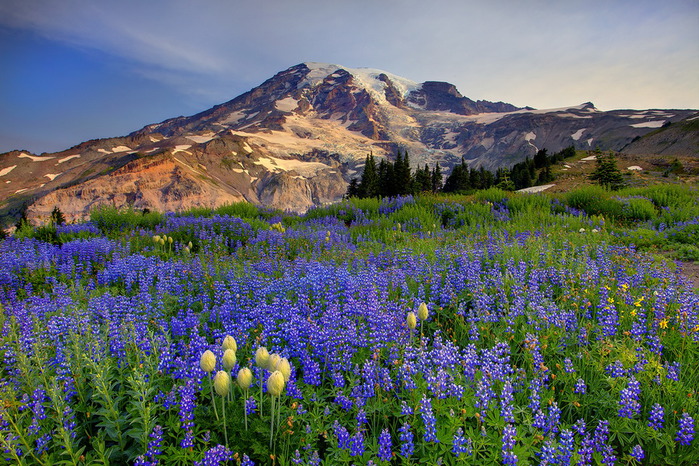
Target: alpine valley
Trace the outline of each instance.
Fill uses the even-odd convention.
[[[44,221],[57,205],[69,221],[87,218],[90,210],[100,205],[171,211],[242,201],[300,212],[311,207],[340,200],[352,178],[360,175],[367,154],[393,159],[399,150],[409,153],[411,166],[440,164],[444,174],[463,159],[471,166],[493,169],[512,166],[544,148],[553,153],[568,147],[675,156],[698,156],[697,130],[668,132],[675,126],[694,126],[698,110],[628,110],[600,111],[591,103],[553,109],[519,108],[503,102],[475,101],[461,95],[454,85],[443,82],[418,83],[378,70],[305,62],[281,72],[245,94],[193,116],[175,118],[147,126],[126,136],[87,141],[61,152],[36,155],[21,150],[0,154],[0,207],[4,216],[15,215],[24,204],[31,221]],[[658,136],[667,130],[668,137]]]

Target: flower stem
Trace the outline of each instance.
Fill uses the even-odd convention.
[[[226,423],[227,425],[226,419],[225,398],[227,397],[223,396],[225,397],[221,397],[222,401],[223,421],[224,435],[226,448],[228,446],[227,428]]]
[[[219,418],[216,406],[214,393],[213,388],[213,384],[212,380],[210,376],[206,376],[209,378],[209,382],[212,400],[214,408],[214,410],[217,422],[219,419]]]

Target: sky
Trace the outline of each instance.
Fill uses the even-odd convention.
[[[63,150],[90,139],[120,136],[172,117],[195,114],[244,93],[281,71],[302,62],[320,62],[380,69],[416,81],[445,81],[455,84],[462,94],[474,100],[500,101],[543,109],[577,105],[591,100],[598,109],[699,108],[699,0],[350,0],[28,0],[0,0],[0,152],[23,148],[38,154]]]

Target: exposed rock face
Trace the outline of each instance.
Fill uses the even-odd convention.
[[[500,102],[475,101],[461,95],[452,84],[434,81],[419,84],[379,70],[345,68],[337,65],[305,63],[287,69],[237,98],[190,117],[178,117],[145,127],[125,137],[87,141],[62,152],[38,156],[17,151],[0,154],[0,196],[5,214],[25,203],[30,205],[29,214],[41,219],[57,205],[69,219],[85,218],[94,206],[105,204],[162,210],[177,210],[197,206],[213,206],[240,200],[303,212],[311,206],[336,201],[344,194],[350,178],[358,176],[367,153],[392,158],[398,149],[409,151],[412,166],[439,163],[445,173],[464,157],[470,165],[493,169],[518,162],[544,148],[554,152],[572,145],[579,149],[637,150],[638,138],[667,124],[695,116],[696,110],[599,111],[590,103],[550,111],[519,108]]]

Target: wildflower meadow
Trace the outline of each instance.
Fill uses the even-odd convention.
[[[297,215],[242,204],[170,214],[99,209],[84,223],[27,228],[0,242],[1,375],[0,446],[5,463],[29,465],[133,464],[140,465],[405,465],[412,464],[685,465],[698,464],[699,296],[674,262],[658,252],[669,249],[691,257],[699,243],[699,203],[696,189],[677,185],[610,192],[590,187],[563,195],[520,195],[492,189],[469,196],[430,196],[350,200]]]

